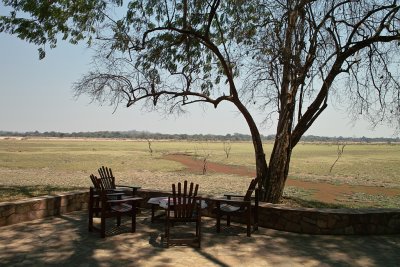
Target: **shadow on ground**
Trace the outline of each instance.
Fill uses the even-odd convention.
[[[127,225],[117,228],[111,225],[107,226],[107,238],[101,239],[98,232],[88,233],[87,228],[87,216],[85,212],[75,212],[66,215],[3,227],[0,228],[0,266],[50,266],[54,265],[75,266],[234,266],[397,266],[400,261],[400,235],[382,236],[323,236],[295,234],[262,228],[250,237],[246,237],[245,227],[241,225],[235,225],[229,228],[224,227],[221,234],[215,234],[215,221],[211,218],[204,218],[202,228],[203,236],[201,249],[183,246],[165,248],[163,244],[163,237],[164,225],[162,221],[150,223],[150,215],[146,212],[141,213],[138,217],[137,233],[130,233]]]

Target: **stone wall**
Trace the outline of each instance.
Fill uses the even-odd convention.
[[[302,208],[290,208],[279,205],[275,205],[261,202],[259,210],[259,225],[268,228],[292,232],[311,234],[323,234],[346,235],[360,234],[364,235],[373,234],[400,234],[400,209],[324,209]]]
[[[4,226],[31,220],[38,219],[70,212],[87,209],[89,194],[87,191],[76,191],[67,193],[59,194],[55,196],[48,196],[32,198],[11,202],[4,202],[0,203],[0,226]]]
[[[259,210],[259,226],[278,230],[301,233],[312,234],[338,234],[342,235],[363,234],[400,234],[400,209],[362,209],[358,210],[348,209],[322,209],[300,208],[289,208],[284,206],[265,203],[260,203]],[[0,226],[3,226],[26,221],[32,220],[79,210],[85,210],[88,206],[88,191],[77,191],[53,196],[49,196],[34,198],[12,202],[8,202],[0,203]],[[144,198],[142,205],[143,208],[150,208],[150,205],[146,203],[150,197],[167,196],[168,192],[149,190],[139,190],[138,195]],[[214,203],[211,198],[206,197],[208,208],[202,211],[204,216],[214,217],[213,212]],[[233,218],[233,221],[241,219]]]

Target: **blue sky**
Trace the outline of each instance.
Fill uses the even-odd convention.
[[[249,134],[248,128],[243,118],[228,104],[223,104],[216,110],[211,107],[192,106],[188,114],[178,117],[174,116],[164,117],[157,113],[147,113],[139,107],[127,108],[121,105],[114,113],[114,107],[106,106],[100,106],[96,103],[90,103],[90,99],[82,97],[76,100],[73,96],[72,84],[90,69],[91,50],[82,45],[75,46],[68,43],[60,43],[56,49],[46,51],[48,56],[43,60],[39,60],[36,46],[24,42],[9,34],[0,33],[0,130],[7,131],[53,131],[68,132],[105,130],[110,131],[118,131],[133,130],[165,133],[210,134],[226,134],[240,133]],[[360,137],[393,137],[394,130],[386,127],[381,127],[371,130],[366,122],[360,121],[355,124],[348,119],[343,111],[336,111],[330,106],[305,135]],[[260,132],[265,135],[275,134],[275,126],[269,127],[260,126]],[[257,121],[262,122],[262,114],[256,114]]]

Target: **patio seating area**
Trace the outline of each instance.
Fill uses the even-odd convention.
[[[1,227],[0,236],[0,262],[2,266],[42,266],[47,265],[82,266],[240,266],[288,266],[383,266],[397,266],[400,261],[400,235],[342,236],[310,235],[290,233],[260,227],[251,237],[246,237],[246,225],[233,223],[229,228],[222,225],[223,229],[220,234],[216,234],[215,219],[206,217],[202,219],[202,249],[185,246],[172,246],[168,248],[163,246],[164,223],[160,221],[151,223],[151,213],[149,209],[137,214],[137,229],[136,233],[130,233],[130,222],[129,218],[124,219],[120,228],[113,226],[111,221],[107,228],[107,238],[102,240],[96,232],[90,233],[87,229],[87,211],[78,211],[47,218]]]
[[[186,182],[172,185],[172,197],[166,192],[136,191],[140,187],[136,187],[126,196],[121,190],[115,190],[115,179],[110,170],[102,168],[101,178],[90,176],[95,188],[90,188],[90,193],[84,192],[50,198],[28,200],[13,204],[3,205],[3,226],[0,232],[0,266],[43,266],[64,264],[68,266],[273,266],[397,266],[400,261],[400,235],[314,235],[286,232],[258,226],[258,200],[253,209],[250,198],[255,188],[256,180],[252,180],[246,195],[242,200],[197,198],[198,185]],[[230,220],[231,209],[224,210],[222,202],[238,205],[236,210],[243,208],[244,217],[242,223]],[[156,207],[165,209],[161,214],[164,218],[154,220]],[[397,213],[389,212],[392,216],[389,222],[391,229],[396,233],[391,222],[396,219]],[[219,222],[221,215],[227,215],[227,226]],[[109,189],[104,185],[104,181],[112,177]],[[38,216],[56,216],[33,220],[28,218]],[[269,213],[267,222],[274,219],[273,213]],[[101,237],[91,229],[101,229]],[[254,226],[250,236],[250,224],[253,220]],[[210,211],[217,212],[216,218],[210,215]],[[179,222],[184,224],[178,227],[174,224]],[[117,224],[114,219],[104,220],[109,217],[115,217]],[[140,197],[131,197],[136,192]],[[175,242],[169,242],[172,235]],[[187,242],[188,237],[195,242]],[[18,211],[27,213],[27,217]],[[290,218],[281,214],[281,218]],[[311,210],[304,210],[305,215]],[[130,216],[121,217],[125,213]],[[261,207],[266,216],[265,208]],[[320,224],[324,221],[316,220]],[[196,227],[190,224],[194,222]]]

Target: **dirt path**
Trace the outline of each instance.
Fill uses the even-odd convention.
[[[293,186],[314,191],[313,198],[319,201],[330,203],[338,203],[343,202],[343,200],[356,193],[363,193],[371,195],[378,195],[393,196],[400,195],[400,189],[366,186],[359,186],[343,184],[337,185],[298,180],[288,179],[286,183],[287,186]],[[239,175],[253,177],[255,176],[255,172],[247,169],[246,167],[238,166],[230,166],[211,162],[207,162],[207,172],[213,172]],[[187,167],[188,171],[196,173],[202,173],[203,169],[203,161],[194,159],[191,156],[179,154],[174,154],[165,156],[166,159],[179,162]]]

